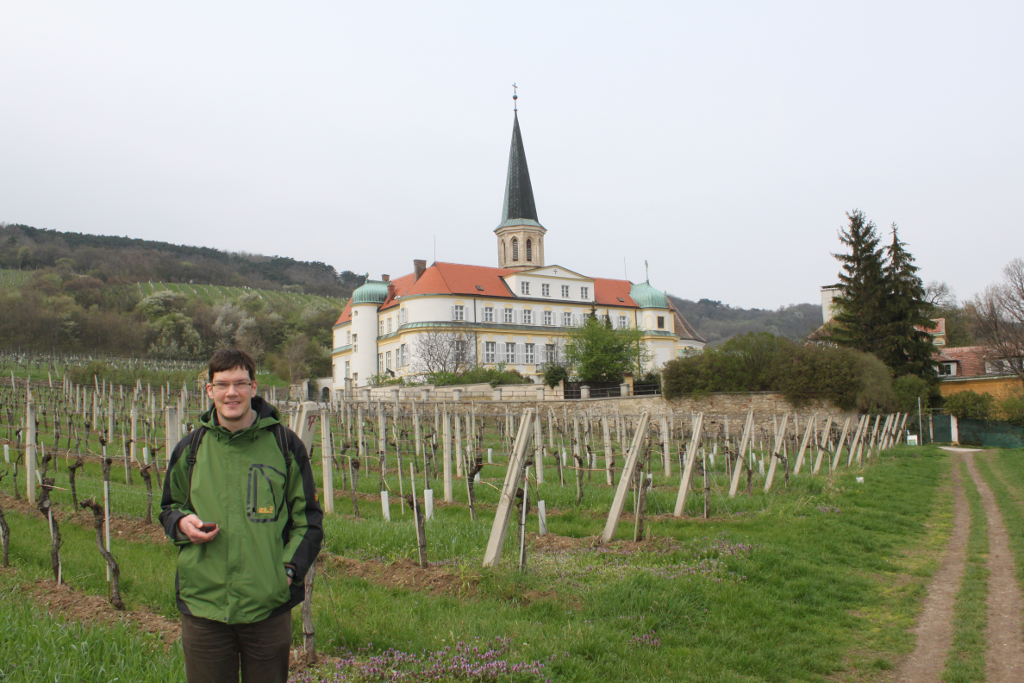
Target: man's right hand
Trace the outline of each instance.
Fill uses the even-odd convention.
[[[200,544],[208,542],[214,539],[219,532],[219,527],[209,532],[203,532],[200,528],[204,523],[196,514],[191,514],[179,520],[178,526],[179,530],[192,542],[196,544]]]

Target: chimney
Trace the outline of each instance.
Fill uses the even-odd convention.
[[[415,277],[414,282],[419,280],[418,279],[422,276],[426,269],[426,260],[414,260],[414,267]]]
[[[385,282],[386,283],[390,281],[390,276],[387,274],[382,274],[381,278],[383,282]]]

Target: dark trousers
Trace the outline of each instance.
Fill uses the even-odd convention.
[[[186,678],[189,683],[238,683],[240,671],[242,683],[286,683],[292,634],[290,611],[252,624],[229,624],[182,614],[182,644],[185,660]]]

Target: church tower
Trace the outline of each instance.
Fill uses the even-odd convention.
[[[496,228],[499,267],[517,270],[524,270],[544,266],[544,236],[547,230],[539,223],[518,118],[516,110],[514,122],[501,224]]]

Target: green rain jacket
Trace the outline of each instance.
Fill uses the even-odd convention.
[[[201,416],[200,423],[205,428],[192,469],[190,489],[188,453],[192,439],[190,434],[179,442],[171,455],[164,483],[160,519],[168,536],[179,548],[176,583],[177,603],[182,613],[229,624],[252,623],[285,613],[304,598],[303,578],[319,552],[323,537],[322,514],[305,446],[295,433],[283,426],[291,462],[288,468],[273,428],[280,423],[279,411],[259,397],[254,397],[251,405],[257,416],[252,426],[234,433],[219,425],[214,408]],[[178,520],[194,512],[203,522],[219,524],[220,532],[211,542],[194,544],[178,530]],[[292,566],[297,577],[289,587],[285,567]]]

